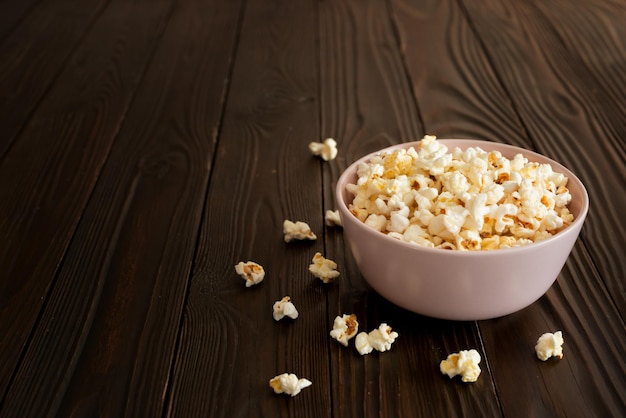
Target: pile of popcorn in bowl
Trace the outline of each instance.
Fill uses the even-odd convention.
[[[452,139],[439,140],[432,136],[425,136],[422,140],[393,146],[361,158],[344,171],[336,184],[337,203],[346,238],[363,276],[374,289],[390,301],[414,312],[446,319],[471,320],[492,318],[514,312],[527,306],[544,294],[558,276],[579,234],[589,207],[587,192],[578,178],[565,167],[547,157],[518,147],[487,141]]]
[[[345,187],[355,196],[348,208],[356,217],[367,225],[392,237],[411,243],[433,248],[469,250],[508,248],[527,244],[548,238],[570,224],[574,218],[567,206],[572,198],[566,186],[568,179],[564,174],[553,171],[551,165],[531,162],[520,153],[509,159],[497,151],[487,152],[478,147],[448,151],[447,147],[433,136],[425,136],[417,147],[400,148],[373,156],[369,161],[361,163],[357,169],[358,181]]]

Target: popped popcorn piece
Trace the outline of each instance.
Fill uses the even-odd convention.
[[[317,237],[311,230],[310,226],[306,223],[301,221],[293,222],[289,220],[285,220],[283,223],[283,227],[284,239],[287,243],[293,240],[304,240],[306,239],[311,240],[315,240]]]
[[[355,342],[355,346],[360,355],[364,355],[368,354],[372,352],[374,348],[369,341],[369,337],[367,332],[360,332],[356,337]]]
[[[338,152],[337,147],[336,141],[332,138],[327,138],[323,143],[313,142],[309,143],[309,149],[313,154],[313,155],[321,157],[323,160],[328,161],[336,158]]]
[[[340,274],[336,269],[337,265],[334,261],[324,258],[321,253],[317,252],[312,259],[312,263],[309,267],[309,271],[314,275],[319,278],[325,283],[333,282]]]
[[[246,280],[246,287],[250,287],[259,283],[263,280],[265,276],[265,272],[262,266],[252,261],[246,262],[239,262],[235,267],[236,273]]]
[[[358,330],[358,325],[357,319],[355,314],[343,314],[342,316],[338,316],[334,319],[333,328],[330,332],[330,336],[338,341],[345,346],[348,346],[348,341],[352,338],[357,334]]]
[[[371,353],[375,349],[380,352],[391,350],[391,346],[398,336],[398,333],[392,330],[392,328],[385,323],[382,323],[379,327],[373,330],[368,333],[362,332],[357,335],[355,341],[355,346],[359,354],[363,355]]]
[[[284,393],[289,395],[293,397],[300,393],[302,389],[312,385],[312,382],[307,379],[303,378],[299,379],[295,374],[289,373],[284,373],[275,377],[269,380],[269,384],[276,394],[280,394]]]
[[[382,352],[390,350],[392,344],[398,336],[398,333],[392,330],[392,328],[385,323],[382,323],[379,328],[372,330],[368,335],[368,339],[371,346],[378,351]]]
[[[442,360],[440,364],[440,370],[442,374],[446,374],[451,378],[457,375],[461,375],[461,380],[464,382],[475,382],[479,376],[481,371],[479,364],[481,360],[481,355],[474,349],[469,350],[463,350],[458,353],[449,354],[446,360]]]
[[[558,357],[560,360],[563,356],[563,352],[562,347],[564,341],[561,330],[556,332],[554,333],[545,333],[540,336],[535,346],[536,355],[540,360],[545,361],[552,357]]]
[[[418,245],[437,248],[465,250],[490,250],[525,245],[548,238],[572,223],[574,218],[567,206],[572,198],[566,186],[568,180],[565,175],[553,171],[550,165],[531,162],[520,153],[509,159],[497,151],[487,152],[478,147],[450,150],[433,136],[426,135],[417,146],[378,154],[358,166],[356,184],[347,184],[347,190],[355,196],[349,207],[350,212],[366,225],[391,237]]]
[[[373,229],[383,232],[386,228],[388,221],[385,215],[379,214],[381,215],[374,214],[370,214],[364,222],[365,224],[369,226]]]
[[[273,316],[274,320],[278,321],[285,317],[288,317],[294,319],[298,318],[299,314],[295,306],[291,301],[290,296],[284,296],[280,301],[276,301],[273,305]]]
[[[330,227],[335,226],[342,226],[342,224],[340,216],[338,210],[327,210],[325,214],[325,224]]]

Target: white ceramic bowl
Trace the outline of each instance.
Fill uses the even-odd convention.
[[[348,167],[339,178],[336,188],[337,203],[344,230],[344,234],[361,273],[374,290],[391,302],[410,311],[432,317],[455,320],[479,320],[493,318],[513,313],[532,304],[545,293],[557,278],[577,239],[587,214],[589,205],[588,195],[581,181],[570,171],[560,164],[544,156],[518,147],[487,141],[457,139],[438,139],[451,150],[457,147],[464,149],[470,147],[479,147],[486,151],[499,151],[508,159],[521,152],[529,161],[550,164],[554,171],[565,174],[569,179],[567,186],[572,197],[569,207],[575,218],[571,225],[546,240],[515,248],[481,251],[469,251],[447,250],[422,247],[397,240],[365,225],[349,212],[348,207],[354,196],[346,190],[347,183],[356,183],[356,171],[359,164],[368,160],[375,154],[400,148],[417,147],[418,142],[404,143],[381,150],[363,157]]]

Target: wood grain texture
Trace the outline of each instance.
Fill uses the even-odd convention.
[[[74,1],[44,0],[32,7],[31,11],[22,18],[17,10],[7,10],[3,8],[2,16],[13,16],[20,23],[0,43],[0,88],[3,93],[0,97],[0,120],[3,130],[0,140],[0,162],[2,160],[55,79],[60,73],[67,60],[107,3],[103,0]],[[28,5],[27,1],[12,4]]]
[[[315,251],[322,251],[322,241],[284,243],[281,225],[285,219],[306,221],[318,234],[322,229],[321,175],[318,160],[309,153],[307,143],[318,139],[315,27],[313,2],[251,0],[247,2],[218,147],[211,178],[202,228],[172,381],[168,416],[246,417],[251,416],[328,416],[330,412],[330,394],[328,371],[325,286],[307,271]],[[315,382],[295,398],[274,394],[268,383],[272,377],[287,371]],[[234,270],[235,263],[249,260],[256,261],[264,267],[267,276],[261,284],[248,289]],[[297,319],[277,322],[272,318],[272,304],[288,294],[301,314]]]
[[[625,14],[624,8],[607,2],[601,8],[581,2],[571,5],[564,4],[548,9],[535,2],[494,2],[488,6],[468,1],[465,6],[490,55],[537,150],[557,160],[572,170],[591,191],[589,215],[582,232],[582,240],[597,261],[596,266],[624,320],[626,316],[626,290],[623,279],[626,263],[622,250],[626,244],[626,226],[620,209],[626,205],[626,196],[624,136],[626,132],[626,121],[623,101],[616,98],[626,96],[626,83],[621,76],[626,68],[626,49],[623,23]],[[552,29],[557,26],[577,28],[570,31]],[[603,68],[602,77],[598,76],[598,68]],[[596,49],[590,45],[604,45]]]
[[[612,300],[621,300],[623,283],[620,274],[623,258],[610,250],[600,256],[596,246],[605,249],[611,247],[618,252],[623,248],[623,234],[606,232],[612,237],[602,243],[591,244],[593,251],[585,246],[594,216],[590,216],[581,240],[557,282],[544,298],[521,313],[499,320],[480,322],[480,328],[505,416],[560,415],[606,416],[619,415],[624,407],[624,365],[611,369],[624,350],[624,330],[623,315],[613,307]],[[517,132],[502,136],[504,141],[533,148],[554,157],[582,175],[596,171],[596,165],[589,162],[606,159],[605,166],[622,167],[608,174],[610,180],[582,178],[596,191],[623,186],[623,162],[619,145],[612,151],[583,146],[584,142],[597,143],[589,129],[603,124],[579,115],[591,115],[604,105],[571,104],[570,81],[575,74],[560,74],[554,70],[559,66],[551,59],[556,54],[547,48],[545,40],[537,40],[516,20],[525,15],[528,26],[551,27],[545,20],[537,25],[537,11],[506,10],[510,2],[495,2],[488,8],[478,4],[459,8],[452,2],[447,3],[452,15],[468,15],[469,35],[459,36],[463,24],[452,24],[459,41],[448,44],[481,44],[470,59],[455,58],[456,67],[470,66],[461,74],[497,74],[498,90],[509,98],[479,91],[490,84],[480,83],[480,87],[455,86],[454,91],[469,97],[468,101],[482,105],[468,108],[480,111],[500,106],[499,111],[481,119],[490,121],[489,125],[480,128],[492,130],[487,139],[497,139],[512,114],[518,122]],[[557,384],[558,380],[544,376],[541,368],[510,367],[511,357],[533,356],[532,347],[540,334],[563,328],[570,345],[577,348],[569,365],[549,366],[559,369],[558,379],[572,384]],[[409,5],[394,3],[400,35],[407,41],[405,54],[414,85],[422,76],[420,63],[425,57],[415,58],[415,28],[426,24],[429,29],[438,28],[435,17],[446,9],[445,2],[439,2],[427,14],[414,12],[416,7],[423,7],[424,3],[413,2]],[[624,223],[610,213],[619,206],[602,209],[602,201],[595,201],[596,218],[612,219],[619,232]],[[605,130],[599,136],[621,131],[620,118],[607,117]],[[616,55],[591,58],[597,68],[599,62],[618,67],[622,65]],[[610,259],[608,267],[593,266],[593,260],[605,258]],[[428,97],[438,97],[435,83],[425,83],[430,89]],[[434,115],[423,111],[424,125],[428,127]],[[552,34],[542,35],[560,47],[559,37]],[[420,97],[421,86],[415,89],[421,109],[426,107]],[[571,66],[593,81],[593,70],[586,73],[575,66]],[[596,307],[580,311],[570,310],[568,306]],[[615,284],[607,290],[604,286],[605,276]],[[595,354],[584,347],[599,346],[600,353]],[[583,256],[591,265],[573,262]],[[607,360],[596,362],[588,357],[600,357]],[[443,55],[438,48],[435,58],[441,60]],[[580,90],[587,92],[588,84],[581,84]],[[575,145],[590,149],[588,155]],[[452,75],[446,75],[446,83],[455,79]],[[620,141],[616,138],[601,143],[615,143]],[[613,72],[596,70],[598,74],[609,74]],[[614,41],[620,37],[604,34]],[[460,121],[453,117],[449,123],[455,124]],[[485,66],[489,71],[480,70],[479,64]],[[572,45],[570,55],[577,56]],[[536,398],[543,399],[537,402],[527,401]],[[502,103],[510,103],[510,107],[502,107]],[[564,12],[560,19],[569,19]],[[606,389],[606,397],[599,394]],[[558,23],[556,27],[569,27]]]
[[[625,416],[626,407],[625,234],[622,212],[626,187],[626,11],[623,0],[484,0],[234,0],[85,0],[0,1],[0,418],[53,416],[312,417],[540,417]],[[324,226],[324,210],[336,209],[334,190],[339,174],[354,160],[381,147],[419,138],[426,132],[442,137],[470,137],[520,145],[554,157],[577,173],[589,189],[592,207],[583,231],[555,284],[533,305],[507,317],[475,322],[446,321],[423,317],[394,306],[371,289],[360,274],[340,228]],[[335,315],[355,313],[364,332],[386,321],[400,334],[391,351],[363,356],[329,337]],[[449,353],[475,347],[482,356],[480,379],[470,385],[440,374],[439,364]],[[560,330],[565,334],[564,358],[541,362],[533,348],[541,333]],[[287,371],[314,382],[295,397],[273,394],[268,379]],[[341,277],[327,286],[307,271],[317,251],[338,262]],[[306,221],[318,236],[317,241],[284,243],[281,225],[285,219]],[[267,278],[258,286],[247,288],[233,266],[249,259],[264,265]],[[339,156],[328,163],[311,155],[306,145],[329,137],[338,140]],[[301,314],[296,320],[273,321],[272,304],[288,294]]]
[[[21,22],[36,5],[40,0],[26,0],[18,2],[7,0],[0,2],[0,10],[3,10],[0,14],[0,41],[13,31],[17,25]]]
[[[176,6],[147,72],[76,232],[55,286],[21,368],[7,398],[7,409],[20,404],[29,406],[22,416],[36,416],[45,411],[63,416],[161,416],[190,272],[213,152],[216,129],[220,122],[224,91],[223,79],[227,79],[239,13],[239,4],[180,1]],[[38,401],[31,404],[23,401],[25,397]]]
[[[426,132],[441,138],[470,138],[509,143],[527,147],[531,145],[526,136],[521,122],[513,106],[502,105],[511,103],[509,96],[474,30],[455,1],[430,1],[392,0],[392,15],[414,92],[422,117]]]
[[[347,348],[330,339],[333,400],[333,416],[341,417],[414,416],[498,416],[500,412],[496,392],[487,367],[478,384],[468,386],[450,379],[439,372],[439,363],[450,353],[469,348],[482,349],[477,324],[470,322],[436,321],[398,308],[386,301],[367,286],[357,268],[351,253],[337,230],[328,229],[326,235],[326,252],[330,258],[337,260],[342,269],[342,276],[335,290],[329,293],[329,328],[337,314],[352,313],[358,315],[360,331],[370,331],[384,321],[400,334],[390,352],[360,356],[352,344]],[[362,2],[338,1],[320,3],[320,68],[322,123],[324,136],[334,136],[339,142],[340,154],[336,160],[323,165],[326,209],[334,209],[334,183],[345,166],[365,154],[392,144],[419,139],[423,135],[418,107],[421,96],[416,103],[389,10],[384,3],[374,1]],[[418,46],[445,41],[444,33],[414,39]],[[440,25],[449,16],[437,16]],[[441,57],[453,52],[446,50],[438,52]]]
[[[626,346],[623,324],[615,307],[609,303],[610,297],[593,267],[593,262],[580,242],[570,257],[562,275],[544,297],[530,307],[507,317],[481,322],[480,327],[485,343],[485,348],[490,361],[505,415],[517,417],[536,416],[621,416],[626,407],[626,364],[622,361]],[[560,360],[552,359],[542,363],[536,358],[533,347],[541,334],[561,330],[564,336],[564,357]],[[581,273],[594,280],[576,280]],[[532,358],[534,362],[518,362],[513,359]]]
[[[11,203],[3,205],[0,220],[0,235],[4,237],[0,245],[0,316],[13,319],[0,321],[0,393],[4,394],[48,293],[53,285],[60,264],[98,177],[155,43],[170,6],[168,1],[156,3],[146,12],[143,2],[126,2],[112,3],[103,14],[75,54],[21,134],[19,139],[0,167],[0,177],[14,179],[0,185],[0,201]]]
[[[523,334],[526,347],[545,331],[563,329],[572,351],[567,362],[538,369],[539,377],[533,379],[528,370],[514,370],[510,375],[504,366],[511,358],[503,353],[515,352],[514,347],[496,348],[494,341],[504,334],[497,321],[487,321],[481,325],[489,356],[495,364],[494,373],[507,373],[507,378],[500,378],[495,382],[508,382],[511,377],[526,374],[529,379],[520,379],[515,387],[498,383],[498,390],[502,397],[504,411],[523,416],[544,414],[594,416],[619,416],[625,409],[626,375],[623,361],[616,369],[615,361],[625,349],[623,313],[623,258],[620,254],[624,244],[623,223],[613,209],[620,206],[624,195],[614,196],[615,188],[624,187],[623,170],[600,170],[600,167],[623,167],[618,147],[606,153],[599,147],[588,147],[585,143],[595,143],[598,136],[606,137],[621,129],[619,118],[595,118],[594,114],[606,105],[576,97],[584,91],[574,81],[576,76],[571,68],[581,73],[581,67],[568,65],[567,59],[554,59],[560,54],[567,55],[558,36],[544,29],[552,27],[545,22],[571,21],[571,13],[560,13],[560,8],[550,9],[559,12],[548,17],[534,11],[529,3],[511,4],[498,2],[490,7],[467,5],[472,20],[483,39],[521,118],[538,150],[568,165],[596,195],[591,195],[592,205],[582,238],[569,259],[557,283],[540,301],[518,315],[515,323],[512,316],[506,320],[508,326],[519,330],[510,332],[511,337]],[[615,60],[613,56],[604,56],[599,53],[591,60],[609,65]],[[585,92],[594,78],[592,72],[588,72]],[[541,397],[542,402],[526,403],[520,399],[531,399]],[[532,66],[519,65],[519,57],[525,57],[520,62],[533,62]],[[488,20],[494,32],[485,31],[484,26]],[[611,199],[617,206],[603,204],[604,199]],[[607,144],[620,142],[618,138],[602,141]],[[600,264],[591,260],[607,260]],[[543,322],[546,328],[536,327]],[[544,18],[544,25],[536,24]]]

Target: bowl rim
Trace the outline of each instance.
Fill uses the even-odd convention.
[[[345,186],[350,183],[348,177],[356,174],[358,165],[381,153],[418,146],[421,140],[406,142],[389,146],[367,154],[359,158],[346,167],[337,180],[335,191],[335,196],[340,215],[353,217],[371,237],[378,237],[396,245],[421,251],[431,252],[438,255],[447,254],[462,257],[494,257],[506,250],[508,256],[516,252],[522,253],[541,249],[541,247],[546,246],[566,235],[580,231],[588,213],[589,207],[589,195],[582,181],[569,169],[560,163],[540,153],[517,146],[498,142],[466,138],[438,138],[437,141],[453,149],[445,143],[458,142],[467,142],[465,147],[454,145],[463,149],[470,147],[479,147],[488,153],[490,150],[480,145],[486,146],[495,144],[504,150],[517,153],[521,153],[531,162],[536,161],[532,157],[537,157],[551,165],[553,170],[568,176],[568,185],[573,181],[579,186],[582,200],[579,213],[571,224],[552,236],[543,240],[522,246],[506,248],[500,248],[493,250],[448,250],[440,248],[432,248],[414,244],[391,237],[386,234],[369,227],[357,219],[348,209],[347,203],[343,197]]]

